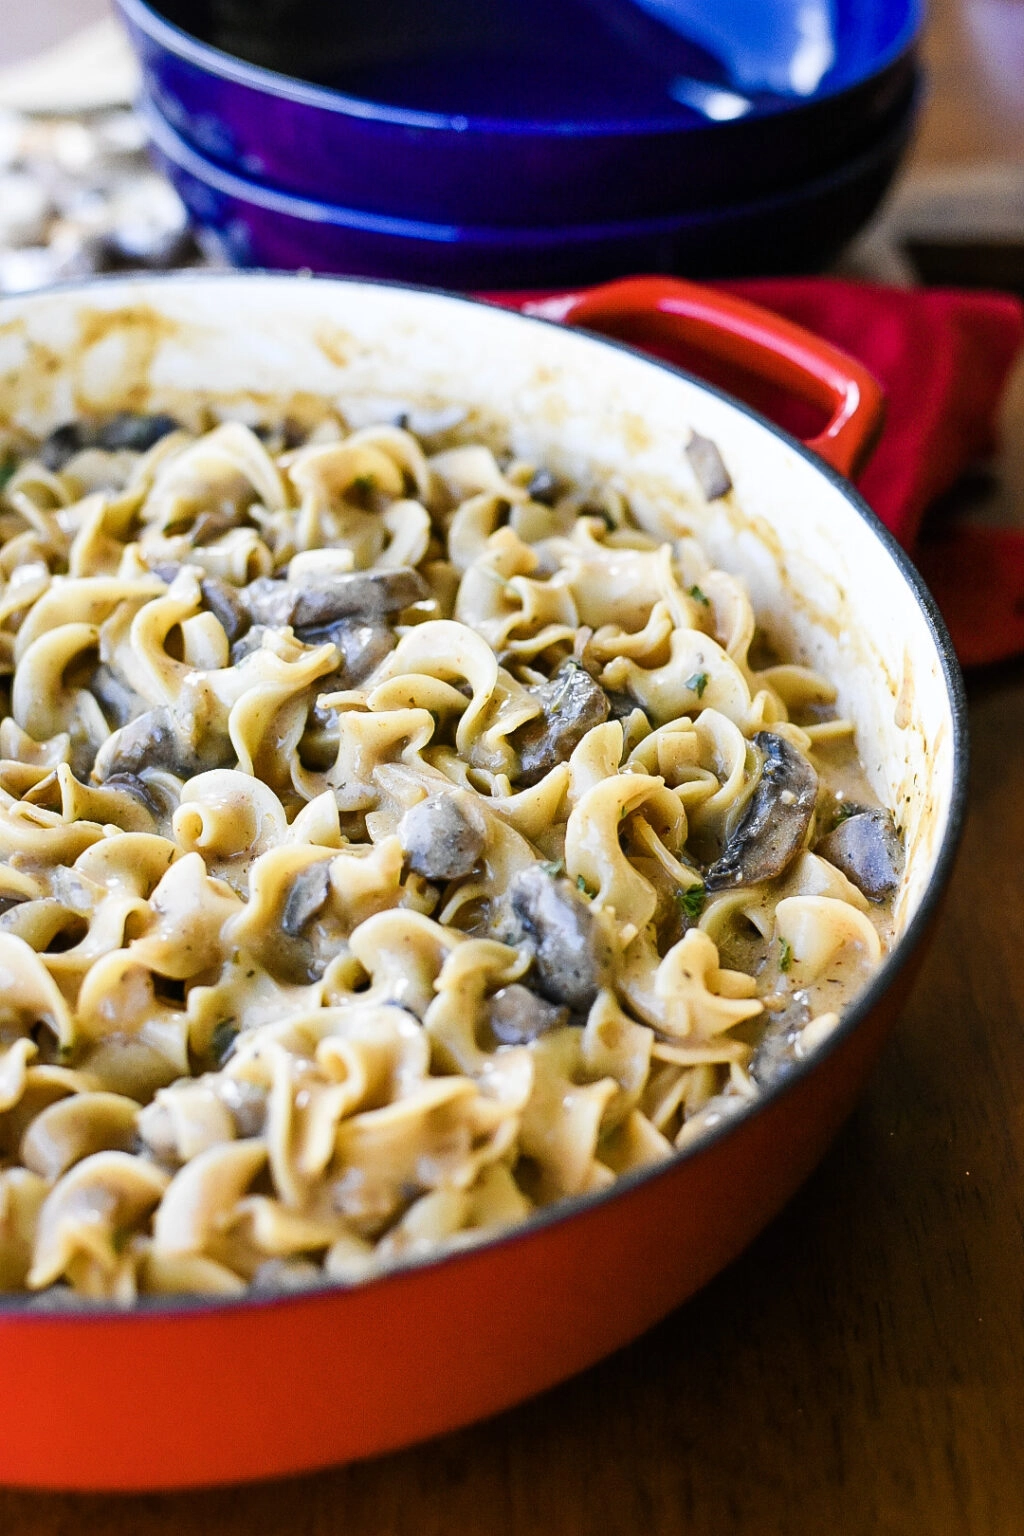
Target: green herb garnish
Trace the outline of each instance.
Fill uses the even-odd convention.
[[[692,691],[696,693],[698,699],[701,699],[709,681],[708,673],[703,672],[698,672],[691,675],[685,682],[685,686]]]
[[[845,803],[837,806],[833,819],[831,830],[834,830],[844,822],[856,814],[856,809],[852,804]]]
[[[780,936],[778,942],[780,947],[779,964],[779,970],[784,973],[790,971],[793,961],[792,947],[786,938]]]
[[[576,882],[578,890],[589,897],[592,897],[597,893],[591,889],[582,875],[579,875]]]
[[[552,878],[558,878],[565,874],[565,861],[560,859],[556,861],[543,862],[540,867],[543,871]]]
[[[688,595],[694,600],[706,606],[710,606],[710,601],[699,585],[695,584],[687,589]]]
[[[700,918],[706,902],[706,887],[699,881],[684,889],[676,890],[675,899],[680,910],[687,919],[694,922]]]

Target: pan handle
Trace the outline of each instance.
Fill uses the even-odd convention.
[[[867,461],[881,431],[885,402],[880,385],[859,362],[824,340],[792,322],[736,296],[679,279],[659,276],[640,276],[614,281],[583,291],[525,303],[523,311],[643,345],[644,340],[687,344],[784,389],[829,414],[828,425],[806,445],[842,475],[853,477]]]

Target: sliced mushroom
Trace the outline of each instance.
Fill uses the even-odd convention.
[[[407,811],[398,826],[397,833],[411,869],[429,880],[448,881],[468,874],[480,858],[486,842],[486,825],[482,814],[467,794],[442,792],[420,802]]]
[[[336,646],[341,656],[339,687],[355,687],[362,683],[395,647],[398,639],[393,630],[384,622],[364,622],[357,619],[345,619],[323,628],[298,628],[295,633],[304,643],[314,645],[330,642]],[[330,692],[326,681],[319,686]]]
[[[87,448],[98,448],[109,451],[126,450],[145,452],[164,436],[179,428],[179,423],[168,415],[121,412],[103,422],[78,420],[62,424],[52,431],[41,446],[39,458],[48,470],[60,471],[78,453]]]
[[[759,883],[781,874],[803,846],[814,809],[818,786],[817,774],[807,759],[783,737],[763,730],[754,736],[753,743],[763,757],[758,783],[740,820],[727,839],[722,856],[705,871],[705,886],[710,891]]]
[[[107,451],[126,450],[145,452],[170,433],[179,430],[180,425],[177,420],[165,413],[138,413],[123,410],[96,427],[94,445]]]
[[[104,782],[106,788],[121,790],[131,795],[150,812],[156,820],[166,811],[166,807],[162,806],[145,781],[133,773],[117,772],[108,776]]]
[[[716,444],[710,439],[693,432],[685,450],[690,464],[706,499],[711,501],[726,495],[732,488],[732,482]]]
[[[279,628],[290,625],[296,628],[323,627],[345,618],[358,618],[365,621],[379,620],[398,612],[428,595],[429,588],[417,571],[409,566],[332,574],[321,581],[307,579],[301,583],[262,576],[240,591],[240,596],[253,622]]]
[[[93,768],[93,778],[102,782],[115,775],[128,774],[137,775],[142,769],[156,767],[168,769],[182,776],[190,776],[202,767],[194,745],[188,740],[171,711],[160,705],[142,714],[114,733],[99,750]]]
[[[501,1044],[512,1045],[525,1044],[552,1029],[565,1025],[568,1021],[568,1009],[550,1003],[522,984],[514,983],[494,993],[488,1004],[488,1019],[493,1035]]]
[[[242,637],[232,643],[230,649],[231,664],[236,665],[247,656],[261,649],[265,637],[273,632],[270,626],[261,624],[254,624],[246,631]]]
[[[798,994],[789,999],[783,1008],[767,1014],[767,1024],[748,1066],[751,1077],[762,1087],[767,1087],[781,1080],[790,1073],[799,1061],[797,1047],[802,1030],[812,1016],[806,997]]]
[[[531,499],[539,503],[550,506],[556,501],[559,493],[559,485],[557,480],[550,470],[542,467],[536,470],[527,485],[527,492]]]
[[[330,889],[329,865],[325,860],[301,871],[292,882],[284,907],[281,922],[282,931],[290,937],[298,937],[305,926],[326,904]]]
[[[235,587],[217,577],[206,577],[199,584],[204,607],[211,612],[221,625],[230,645],[239,639],[249,627],[250,621],[249,614]]]
[[[59,472],[71,458],[88,446],[92,445],[88,438],[85,423],[78,421],[72,421],[60,425],[51,432],[41,445],[39,452],[39,459],[47,469],[53,472]]]
[[[238,526],[247,513],[239,507],[223,506],[218,508],[201,512],[192,523],[188,533],[192,545],[198,547],[208,544]]]
[[[589,730],[605,722],[609,715],[609,698],[584,668],[574,661],[566,661],[548,682],[530,690],[541,704],[542,713],[510,734],[509,741],[519,756],[520,768],[516,782],[527,787],[537,783],[557,764],[567,759]]]
[[[835,866],[871,901],[882,902],[898,888],[903,866],[903,848],[888,812],[881,808],[859,808],[815,844],[815,852]]]
[[[142,701],[133,689],[122,681],[106,664],[100,663],[94,670],[89,687],[99,703],[108,722],[117,727],[124,726],[137,715]]]
[[[537,864],[517,874],[510,887],[510,902],[513,924],[520,939],[528,942],[533,950],[536,987],[548,1001],[582,1012],[590,1008],[601,985],[607,962],[600,931],[588,901],[564,878],[554,876]]]
[[[642,706],[629,694],[613,690],[605,690],[609,706],[609,719],[625,721],[631,717],[633,713],[639,710],[643,713]]]

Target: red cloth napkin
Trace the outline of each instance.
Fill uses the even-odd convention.
[[[974,665],[1001,660],[1024,652],[1024,530],[1003,530],[951,522],[929,529],[928,509],[972,463],[994,450],[997,409],[1007,377],[1024,340],[1024,310],[1017,299],[1001,294],[948,290],[905,290],[827,278],[745,280],[721,285],[816,332],[858,358],[884,386],[888,415],[882,437],[858,484],[867,501],[914,559],[936,597],[963,665]],[[716,379],[801,436],[815,430],[804,409],[717,372]],[[500,301],[519,308],[539,295],[503,295]],[[661,354],[693,367],[694,360],[666,350]],[[695,371],[711,376],[698,362]]]

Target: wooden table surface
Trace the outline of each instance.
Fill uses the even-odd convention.
[[[191,1495],[88,1499],[0,1492],[1,1536],[451,1536],[651,1533],[655,1536],[947,1535],[1021,1536],[1024,1518],[1024,664],[971,678],[972,807],[961,858],[930,958],[862,1104],[818,1171],[780,1219],[729,1271],[635,1345],[535,1402],[451,1437],[386,1459],[289,1482]],[[911,167],[1024,155],[1023,0],[946,0],[934,7],[928,48],[933,87]],[[997,512],[1024,516],[1024,369],[1008,401],[1006,426],[1011,440]]]

